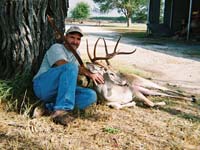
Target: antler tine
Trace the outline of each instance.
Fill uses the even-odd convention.
[[[107,57],[96,57],[96,48],[98,41],[102,38],[98,38],[98,40],[96,42],[94,50],[94,58],[92,58],[90,53],[89,50],[88,40],[86,38],[87,52],[88,56],[91,62],[94,63],[98,64],[98,65],[102,66],[103,65],[95,61],[100,60],[107,60]]]
[[[87,51],[88,56],[91,62],[93,62],[93,60],[90,54],[89,50],[88,39],[86,39]]]
[[[94,54],[93,59],[91,56],[89,51],[88,40],[86,40],[87,46],[87,53],[89,58],[91,62],[99,65],[105,67],[103,68],[108,68],[104,66],[100,63],[96,61],[101,60],[105,60],[107,65],[107,66],[111,66],[110,65],[109,59],[113,58],[115,55],[126,54],[131,54],[135,52],[136,50],[135,48],[133,51],[129,52],[117,52],[116,50],[120,40],[121,36],[120,36],[115,46],[113,53],[111,53],[109,54],[106,42],[104,38],[98,38],[95,44],[94,48],[94,52],[93,56]],[[103,39],[104,44],[105,48],[106,56],[104,57],[96,57],[96,53],[97,45],[100,39]]]
[[[137,50],[136,47],[133,51],[129,52],[116,52],[117,55],[124,54],[132,54],[133,53]]]
[[[105,45],[106,58],[109,56],[108,51],[107,45],[105,39],[103,37],[104,47]],[[110,64],[111,63],[107,60],[110,58],[106,59],[105,60],[107,65],[109,66]]]
[[[98,43],[101,38],[99,37],[96,42],[94,48],[93,57],[94,55],[93,61],[97,61],[95,60],[96,58],[96,48]]]
[[[131,54],[135,52],[136,50],[135,48],[133,51],[129,52],[120,52],[118,51],[117,53],[117,47],[121,38],[121,36],[120,36],[115,46],[113,53],[109,54],[107,52],[107,60],[106,61],[109,66],[110,64],[108,60],[109,59],[113,58],[115,55],[126,54]]]
[[[108,51],[106,42],[104,38],[103,39],[103,40],[105,48],[106,55],[108,55]]]
[[[116,44],[114,50],[114,54],[116,52],[119,42],[121,38],[121,36],[120,36]]]
[[[125,54],[131,54],[135,52],[136,50],[135,48],[133,51],[129,52],[115,52],[117,51],[117,47],[121,38],[121,36],[120,36],[115,46],[113,54],[110,54],[114,56],[114,55]]]
[[[105,52],[107,53],[106,55],[106,57],[96,57],[96,51],[97,45],[100,39],[103,39],[104,41],[105,46],[106,44],[105,45],[106,42],[105,43],[105,39],[103,38],[98,38],[95,44],[94,49],[94,58],[92,60],[93,63],[96,63],[97,60],[105,60],[109,59],[107,55],[109,54],[108,53],[108,51]]]

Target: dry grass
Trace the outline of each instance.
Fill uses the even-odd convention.
[[[50,117],[43,117],[36,119],[32,119],[10,112],[6,112],[1,109],[0,114],[0,139],[1,143],[0,149],[52,149],[97,150],[109,150],[118,149],[122,150],[145,149],[153,150],[151,149],[199,149],[200,141],[200,111],[199,113],[200,105],[179,100],[175,100],[165,99],[168,104],[166,107],[150,109],[141,105],[134,108],[126,108],[121,110],[117,110],[101,105],[94,106],[80,115],[78,115],[76,120],[70,123],[68,127],[62,127],[64,126],[54,124],[50,119]]]

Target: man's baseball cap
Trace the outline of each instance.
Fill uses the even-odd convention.
[[[82,30],[77,26],[72,26],[65,32],[65,36],[66,35],[70,33],[79,33],[82,37],[84,35]]]

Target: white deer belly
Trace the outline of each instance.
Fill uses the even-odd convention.
[[[128,103],[128,102],[132,101],[133,97],[132,99],[132,93],[130,89],[128,88],[130,87],[124,86],[117,86],[119,85],[111,86],[107,86],[106,85],[102,86],[99,90],[101,90],[98,92],[102,95],[100,96],[103,96],[106,101],[111,102],[118,102],[120,104]]]

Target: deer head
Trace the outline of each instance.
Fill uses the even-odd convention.
[[[116,44],[112,53],[109,53],[108,50],[106,42],[104,38],[98,38],[98,39],[95,44],[93,54],[93,58],[91,55],[89,51],[88,41],[86,39],[87,49],[87,53],[89,58],[91,62],[87,62],[86,65],[89,70],[94,73],[100,73],[104,78],[104,84],[102,84],[94,85],[94,87],[100,97],[107,101],[109,104],[116,108],[120,108],[123,104],[129,103],[132,99],[132,93],[130,88],[129,88],[127,80],[119,73],[112,70],[111,67],[109,60],[113,58],[114,56],[122,54],[130,54],[135,53],[136,49],[130,52],[121,52],[117,51],[117,47],[119,43],[121,37],[120,36]],[[98,43],[100,39],[102,39],[105,47],[105,56],[103,57],[97,57],[96,55],[96,51]],[[105,65],[101,62],[98,61],[105,61],[107,65]],[[133,104],[135,103],[131,103],[131,105]]]
[[[91,55],[89,51],[88,40],[86,40],[87,48],[87,53],[89,58],[91,62],[92,63],[87,62],[86,64],[89,70],[94,73],[99,73],[104,76],[105,81],[106,80],[109,80],[113,82],[113,84],[121,85],[125,85],[127,84],[126,80],[122,78],[122,76],[118,73],[114,72],[111,68],[111,64],[110,64],[109,60],[113,58],[114,56],[124,54],[131,54],[135,52],[136,50],[136,49],[130,52],[123,52],[117,51],[117,49],[119,42],[121,38],[122,37],[119,37],[112,53],[109,53],[108,50],[106,42],[104,38],[99,38],[97,40],[95,44],[93,54],[93,58]],[[98,42],[102,39],[105,47],[105,56],[103,57],[98,57],[96,56],[97,52],[96,53]],[[98,61],[103,61],[103,59],[106,63],[106,65]]]

